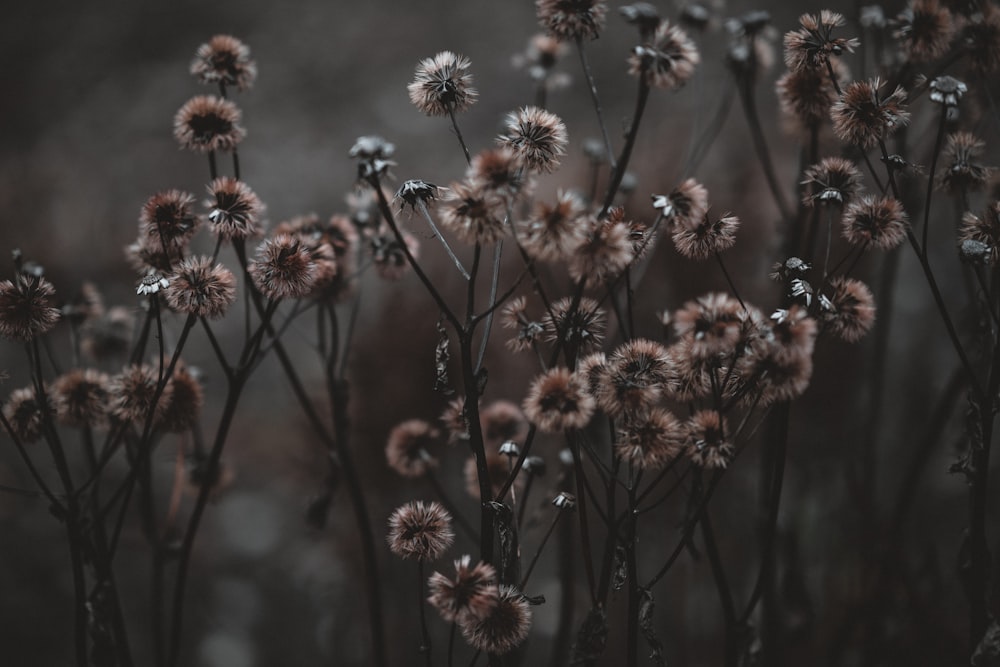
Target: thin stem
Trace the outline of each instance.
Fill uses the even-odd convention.
[[[563,510],[559,509],[541,541],[520,583],[519,589],[523,591],[535,567],[548,540],[562,516]]]
[[[449,104],[448,109],[448,114],[457,138],[462,148],[465,157],[468,164],[471,164],[471,159],[470,152],[465,142],[462,134],[457,122],[453,107]]]
[[[942,106],[935,143],[934,151],[932,157],[928,180],[924,211],[922,234],[922,247],[926,253],[928,246],[928,236],[930,211],[934,188],[935,172],[943,141],[947,122],[947,113],[948,107]]]
[[[644,72],[640,72],[636,105],[633,116],[620,157],[617,164],[612,163],[612,175],[598,219],[603,219],[606,215],[612,204],[620,186],[629,162],[635,143],[642,116],[648,100],[650,90]]]
[[[441,503],[450,514],[461,529],[466,533],[468,537],[474,541],[478,541],[478,535],[477,531],[453,503],[443,487],[431,470],[425,475]]]
[[[783,220],[791,220],[793,215],[777,178],[769,149],[767,145],[757,109],[753,81],[748,77],[743,77],[738,79],[737,83],[744,112],[747,119],[756,153],[763,169],[768,185],[777,207]]]
[[[421,638],[422,642],[419,651],[424,656],[427,667],[432,667],[432,654],[431,641],[427,625],[424,595],[424,563],[422,558],[418,558],[418,594],[417,598],[419,610],[421,629]]]
[[[738,291],[733,280],[724,263],[719,252],[715,252],[715,257],[720,268],[733,294],[739,302],[744,311],[748,310]]]
[[[736,644],[737,622],[733,597],[715,539],[709,512],[705,511],[702,517],[701,524],[706,550],[722,607],[725,626],[725,664],[729,667],[736,667],[738,660],[738,648]]]
[[[582,37],[576,36],[576,42],[577,50],[581,63],[596,114],[611,171],[615,172],[617,169],[614,153],[602,111],[595,80],[593,76],[585,50]]]
[[[482,366],[491,332],[497,300],[498,285],[503,246],[502,239],[497,241],[494,252],[490,290],[488,302],[489,303],[482,336],[477,357],[475,368],[477,374]]]
[[[469,275],[462,264],[461,260],[457,257],[449,244],[436,225],[426,205],[422,199],[418,198],[417,203],[418,208],[432,230],[434,234],[440,241],[446,252],[464,278],[469,281]]]

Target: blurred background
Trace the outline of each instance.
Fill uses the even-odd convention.
[[[533,2],[442,1],[402,2],[177,2],[161,7],[97,0],[87,3],[15,3],[0,24],[0,148],[0,260],[16,248],[43,265],[62,299],[72,299],[86,280],[100,287],[108,304],[138,308],[134,274],[123,258],[143,204],[154,192],[176,187],[201,196],[209,176],[204,158],[179,150],[171,132],[174,112],[190,97],[204,92],[187,72],[196,47],[218,32],[236,35],[250,47],[260,73],[254,90],[236,97],[249,135],[239,149],[244,178],[266,203],[271,223],[313,211],[323,217],[345,211],[356,173],[347,152],[358,136],[377,133],[396,144],[396,185],[413,177],[444,185],[463,176],[465,161],[446,119],[425,117],[409,103],[406,89],[418,61],[446,49],[469,56],[480,99],[459,121],[472,151],[492,144],[506,113],[533,101],[533,82],[511,63],[538,30]],[[884,353],[885,391],[876,431],[870,416],[876,353],[871,336],[855,346],[823,339],[810,389],[794,406],[778,544],[789,664],[861,664],[867,641],[886,647],[871,664],[948,664],[962,654],[966,606],[955,570],[968,500],[963,476],[947,474],[961,446],[964,395],[952,396],[944,427],[912,474],[914,457],[956,362],[915,261],[904,247],[894,306],[880,321],[894,332]],[[366,665],[369,646],[355,527],[345,492],[338,493],[326,528],[310,529],[304,509],[323,484],[323,451],[273,361],[257,372],[239,408],[224,460],[235,477],[209,508],[195,549],[184,654],[189,666]],[[409,418],[437,419],[448,399],[433,391],[436,312],[413,274],[391,284],[368,274],[350,371],[352,439],[378,534],[392,508],[409,499],[435,497],[425,482],[399,479],[384,463],[385,438],[392,425]],[[772,14],[775,66],[760,75],[758,96],[764,128],[787,199],[795,202],[802,143],[779,119],[773,83],[782,72],[780,35],[796,26],[797,14],[824,6],[772,1],[714,3],[707,32],[695,35],[704,64],[679,93],[653,92],[632,162],[634,192],[625,202],[630,218],[651,222],[649,196],[675,187],[693,139],[703,131],[732,79],[726,68],[724,18],[763,8]],[[0,654],[8,665],[64,665],[71,661],[72,587],[63,530],[40,499],[0,492]],[[743,220],[738,246],[726,256],[744,298],[770,312],[782,295],[766,274],[779,255],[778,215],[753,150],[746,120],[735,100],[719,138],[697,172],[718,209],[732,210]],[[721,614],[707,563],[685,556],[657,588],[656,626],[670,665],[720,665]],[[711,505],[723,554],[739,598],[746,600],[756,569],[757,444],[748,446]],[[715,266],[689,263],[661,243],[640,291],[637,309],[640,334],[659,337],[658,312],[726,284]],[[613,141],[618,147],[632,111],[635,84],[624,63],[637,38],[611,5],[606,30],[587,48]],[[562,169],[538,183],[537,197],[551,197],[558,188],[584,187],[589,177],[581,141],[600,135],[573,50],[557,66],[571,83],[550,93],[548,107],[566,121],[572,146]],[[381,557],[392,665],[411,664],[417,640],[411,567],[382,548]],[[119,570],[138,664],[148,664],[148,550],[135,522],[128,523]],[[903,570],[871,609],[870,556],[877,551],[906,478],[915,484],[898,540]],[[949,305],[965,331],[974,324],[955,255],[949,205],[942,196],[934,257]],[[536,608],[526,664],[545,664],[554,637],[558,605],[553,558],[547,554],[529,592],[550,601]],[[498,328],[485,365],[493,371],[487,397],[520,402],[535,369],[529,357],[510,358]],[[671,507],[645,523],[640,569],[653,572],[676,540],[680,507]],[[206,372],[206,426],[218,420],[223,379],[202,336],[185,357]],[[310,324],[287,336],[309,388],[325,406]],[[430,274],[453,296],[460,285],[441,251],[413,219]],[[443,452],[439,477],[473,520],[475,504],[464,495],[463,452]],[[909,131],[920,164],[930,154],[937,120],[924,100]],[[0,347],[4,394],[28,383],[25,362],[16,344]],[[31,480],[5,439],[0,440],[0,485],[31,489]],[[549,520],[542,502],[556,475],[537,496],[539,517],[522,538],[532,552]],[[882,257],[872,254],[855,272],[877,288]],[[557,468],[558,439],[542,439],[535,450]],[[619,623],[610,636],[606,664],[615,664],[624,634]],[[173,448],[163,447],[155,461],[162,476],[173,470]],[[433,618],[435,645],[445,646],[448,626]],[[681,4],[657,2],[663,17],[677,18]],[[234,320],[222,336],[236,344],[240,323]],[[996,122],[980,125],[987,141],[996,139]],[[835,2],[833,8],[856,17],[855,5]],[[455,553],[475,552],[460,536]],[[55,333],[54,348],[67,345],[65,332]],[[10,278],[13,266],[0,264],[0,277]],[[611,611],[624,611],[624,591]]]

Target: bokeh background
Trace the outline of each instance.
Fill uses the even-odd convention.
[[[413,177],[444,185],[463,176],[464,159],[445,119],[424,117],[409,104],[406,89],[417,61],[446,48],[469,56],[481,100],[459,120],[473,150],[490,144],[507,112],[532,101],[533,83],[511,63],[538,30],[533,3],[429,0],[418,2],[176,2],[157,6],[96,0],[92,2],[14,3],[0,25],[0,263],[15,247],[42,264],[63,299],[73,297],[85,280],[100,286],[108,303],[139,307],[122,249],[133,240],[140,206],[154,192],[174,187],[201,194],[209,176],[204,159],[178,149],[171,132],[173,113],[200,89],[186,71],[197,46],[215,33],[231,33],[249,44],[260,71],[255,90],[237,97],[249,135],[239,149],[245,179],[266,202],[272,223],[311,211],[323,216],[343,211],[356,174],[347,153],[357,136],[378,133],[396,144],[396,183]],[[915,262],[903,256],[893,310],[880,320],[894,331],[884,352],[885,392],[876,433],[869,418],[876,354],[870,338],[855,345],[823,340],[811,389],[794,407],[779,545],[789,664],[857,664],[873,640],[886,647],[873,664],[947,664],[962,653],[965,604],[955,571],[967,503],[964,479],[947,473],[961,443],[963,396],[955,395],[944,432],[923,459],[900,541],[900,569],[874,619],[857,606],[871,586],[864,560],[883,547],[880,538],[935,407],[956,363]],[[322,484],[323,452],[273,361],[260,369],[242,402],[225,457],[235,479],[210,507],[196,547],[185,646],[186,664],[210,667],[366,664],[368,644],[356,533],[346,494],[337,494],[328,526],[318,531],[307,526],[303,510]],[[377,530],[401,501],[434,496],[425,484],[396,477],[384,463],[384,437],[394,424],[408,418],[436,419],[448,400],[433,391],[434,306],[412,275],[392,284],[369,277],[364,283],[358,341],[351,361],[353,441]],[[772,82],[780,75],[780,34],[794,26],[798,12],[823,7],[770,0],[712,5],[713,26],[697,38],[704,64],[685,90],[652,97],[632,163],[636,189],[626,202],[631,217],[652,220],[649,196],[674,187],[688,152],[732,80],[724,65],[726,41],[721,19],[764,8],[774,19],[776,66],[762,74],[758,93],[767,138],[789,199],[795,201],[801,142],[779,118]],[[70,664],[72,582],[62,530],[40,499],[0,492],[0,663],[19,666]],[[734,211],[744,220],[738,246],[726,257],[745,298],[768,310],[780,301],[780,290],[765,277],[780,247],[778,216],[753,151],[745,119],[735,102],[722,133],[696,175],[710,189],[714,206]],[[671,665],[720,665],[721,617],[707,562],[685,557],[657,589],[657,627]],[[711,511],[738,597],[745,600],[756,569],[754,518],[757,445],[750,445],[727,477]],[[663,244],[652,261],[637,306],[640,333],[659,336],[657,313],[725,284],[715,267],[685,262]],[[588,50],[613,138],[618,146],[631,113],[635,88],[624,63],[636,37],[610,4],[607,30]],[[568,88],[550,93],[549,108],[567,122],[572,145],[563,169],[539,182],[537,196],[586,184],[588,173],[580,142],[598,132],[576,56],[570,51],[558,68],[572,79]],[[411,664],[418,640],[411,567],[380,549],[392,664]],[[128,524],[119,566],[138,663],[147,655],[148,552],[135,523]],[[972,319],[953,248],[950,208],[943,203],[934,258],[952,311],[965,326]],[[558,594],[551,553],[532,584],[550,603],[536,608],[527,664],[545,664],[555,630]],[[487,357],[490,398],[519,401],[533,372],[530,359],[509,358],[500,333]],[[651,572],[677,538],[677,509],[653,515],[643,538],[643,568]],[[206,371],[206,425],[217,420],[222,383],[204,340],[196,340],[186,361]],[[290,330],[288,342],[321,406],[322,377],[309,371],[315,357],[311,329]],[[439,476],[473,518],[475,505],[464,497],[464,453],[446,451]],[[459,285],[446,260],[415,221],[429,271],[451,294]],[[0,484],[30,489],[30,479],[5,441],[0,439]],[[924,112],[909,130],[918,163],[931,151],[936,119]],[[10,373],[3,393],[27,383],[25,363],[16,346],[4,345],[0,365]],[[859,266],[858,275],[877,286],[882,259],[872,255]],[[531,550],[548,522],[542,505],[525,539]],[[164,480],[173,468],[173,449],[163,448],[156,461]],[[555,467],[559,441],[541,440],[539,451]],[[607,664],[615,664],[622,630],[611,634]],[[434,621],[436,645],[444,646],[448,626]],[[676,17],[679,4],[656,2],[665,17]],[[980,124],[985,139],[996,139],[996,120]],[[455,555],[476,547],[460,540]]]

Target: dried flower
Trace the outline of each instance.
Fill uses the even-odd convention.
[[[318,268],[309,249],[293,236],[281,234],[268,239],[257,248],[255,260],[250,263],[248,271],[257,289],[266,297],[273,300],[289,298],[295,299],[302,298],[310,294],[314,287],[317,279]]]
[[[526,437],[529,426],[523,412],[516,404],[505,400],[498,400],[480,410],[480,417],[484,439],[487,447],[492,447],[508,441],[521,442]]]
[[[58,419],[65,424],[78,427],[87,426],[95,427],[103,425],[106,419],[109,396],[109,379],[107,375],[93,369],[75,369],[60,376],[52,384],[51,396]]]
[[[517,227],[518,237],[528,255],[537,260],[554,262],[568,259],[575,248],[583,242],[585,226],[578,223],[586,208],[582,200],[572,192],[559,190],[555,204],[540,202],[536,204],[532,216]]]
[[[700,358],[730,354],[739,342],[745,317],[744,309],[737,300],[722,293],[712,293],[687,303],[674,314],[674,327],[678,336],[692,340],[691,353]]]
[[[853,202],[846,208],[843,218],[843,236],[852,245],[872,246],[881,250],[891,250],[905,241],[908,219],[902,205],[897,199],[890,197],[863,196],[860,200]]]
[[[158,371],[149,365],[134,364],[123,369],[121,373],[111,378],[109,389],[109,413],[111,417],[122,422],[132,421],[142,425],[149,414],[153,413],[153,426],[159,425],[171,400],[172,387],[168,382],[155,404],[154,400],[159,382]]]
[[[484,187],[476,181],[453,182],[448,190],[440,208],[442,226],[452,232],[463,242],[471,245],[475,243],[488,244],[497,242],[506,232],[504,202],[495,192]]]
[[[944,55],[948,50],[954,31],[954,26],[950,12],[936,0],[911,0],[907,7],[896,17],[893,35],[900,42],[909,61],[916,63],[934,60]]]
[[[244,182],[228,177],[214,179],[207,187],[210,197],[204,203],[210,210],[208,217],[212,225],[212,232],[227,240],[244,239],[253,236],[257,236],[261,233],[260,218],[264,211],[264,205],[253,191]]]
[[[563,87],[569,83],[568,75],[557,77],[553,76],[552,72],[556,65],[559,58],[563,56],[566,50],[566,46],[556,38],[542,33],[532,36],[524,53],[515,55],[512,59],[513,66],[518,69],[526,69],[534,81],[545,82],[550,91],[553,87]]]
[[[471,163],[466,173],[466,181],[477,185],[486,191],[498,197],[505,203],[512,201],[528,184],[525,166],[518,152],[511,147],[501,146],[496,148],[484,150],[473,156]]]
[[[398,280],[404,275],[409,266],[405,251],[392,232],[387,226],[383,226],[378,232],[369,239],[370,249],[375,267],[380,277],[389,280]],[[401,231],[402,236],[407,249],[414,258],[418,257],[420,245],[419,241],[415,236],[405,231]]]
[[[595,395],[599,407],[612,417],[625,415],[632,416],[649,411],[659,399],[669,376],[671,361],[666,349],[659,343],[645,339],[633,339],[616,349],[598,371]]]
[[[832,279],[829,286],[829,309],[822,314],[822,319],[833,333],[847,342],[857,342],[871,329],[875,319],[875,308],[873,295],[868,287],[860,281],[839,276]]]
[[[660,22],[654,33],[652,42],[636,46],[628,60],[630,75],[643,76],[647,86],[669,90],[675,90],[681,87],[693,76],[696,66],[700,61],[700,56],[694,43],[680,27],[665,20]]]
[[[395,199],[402,200],[400,207],[401,213],[408,204],[414,211],[419,201],[426,205],[435,200],[440,188],[433,184],[417,179],[412,179],[404,182],[395,194]]]
[[[978,242],[985,246],[983,254],[987,256],[991,266],[996,266],[1000,261],[1000,202],[994,201],[986,209],[982,217],[976,215],[970,212],[966,212],[963,217],[958,236],[960,242]]]
[[[435,560],[443,555],[446,550],[452,546],[454,535],[451,525],[452,520],[450,515],[441,504],[434,501],[428,502],[414,501],[403,505],[394,510],[389,519],[388,543],[392,552],[405,559],[415,558],[421,561]]]
[[[700,223],[708,211],[708,192],[706,188],[693,178],[689,178],[667,195],[653,195],[653,205],[669,223],[687,226],[694,226]]]
[[[443,51],[431,58],[421,60],[417,67],[414,80],[408,86],[410,101],[421,111],[429,116],[441,116],[464,111],[474,103],[478,95],[477,91],[471,87],[472,75],[467,71],[471,64],[469,59],[448,51]]]
[[[776,81],[776,89],[781,109],[785,115],[796,120],[805,129],[817,127],[829,117],[831,107],[838,99],[836,87],[825,70],[807,68],[798,70],[789,70]],[[838,62],[834,69],[843,72],[843,66]]]
[[[471,567],[471,556],[465,555],[454,562],[455,572],[454,578],[449,578],[438,572],[433,573],[428,580],[429,597],[428,602],[438,610],[444,621],[451,622],[470,623],[487,618],[498,604],[499,598],[496,570],[489,563],[480,562]]]
[[[581,299],[574,309],[572,299],[566,296],[552,304],[550,313],[546,313],[542,323],[548,342],[561,342],[577,350],[577,354],[586,354],[599,347],[603,337],[606,321],[605,314],[596,301],[585,297]]]
[[[150,272],[140,278],[136,288],[136,294],[142,296],[154,295],[165,289],[169,286],[169,280],[159,273],[154,272]]]
[[[565,125],[559,117],[543,109],[530,105],[508,114],[505,123],[505,133],[497,139],[499,145],[511,148],[527,168],[536,172],[550,173],[559,165],[559,157],[565,154],[568,141],[568,136]]]
[[[149,198],[142,208],[139,219],[141,234],[154,248],[158,245],[163,249],[184,249],[198,228],[199,220],[193,209],[195,199],[194,195],[177,190],[168,190],[156,194]]]
[[[192,257],[183,261],[176,269],[165,292],[166,301],[169,307],[176,312],[215,319],[222,316],[235,299],[236,293],[236,281],[231,271],[220,264],[213,265],[210,257]]]
[[[704,260],[735,245],[736,235],[740,222],[737,217],[729,213],[725,213],[713,223],[711,218],[706,214],[697,225],[691,226],[679,224],[673,227],[672,236],[675,247],[680,254],[690,259],[697,260]]]
[[[472,647],[493,654],[505,654],[521,644],[527,636],[531,622],[531,610],[523,595],[511,586],[499,585],[497,603],[486,618],[478,619],[472,617],[464,619],[460,623],[463,636]]]
[[[950,76],[945,75],[937,77],[931,81],[929,88],[930,90],[929,96],[930,100],[949,108],[956,107],[963,96],[968,90],[966,84]]]
[[[589,285],[599,285],[608,281],[622,273],[634,259],[632,231],[627,222],[610,218],[599,220],[592,218],[583,218],[579,221],[585,225],[586,235],[582,241],[574,250],[569,263],[569,274],[575,281],[584,281]]]
[[[35,388],[29,387],[12,391],[3,408],[3,415],[9,424],[14,436],[23,444],[29,444],[36,441],[41,437],[45,420],[42,406],[36,395]],[[45,396],[49,413],[54,412],[50,394],[45,391]]]
[[[842,206],[850,202],[859,190],[861,183],[861,174],[855,164],[849,160],[837,157],[828,157],[806,169],[802,186],[816,186],[808,189],[803,196],[803,203],[810,205],[816,203],[823,205],[830,204]]]
[[[579,376],[564,368],[554,368],[536,378],[533,382],[522,407],[529,420],[543,432],[552,433],[573,429],[581,429],[589,422],[594,410],[594,401],[587,391],[584,383]]]
[[[182,364],[178,364],[168,384],[169,390],[169,401],[164,408],[159,428],[167,432],[180,433],[188,431],[198,423],[203,403],[203,390],[199,378],[199,374],[194,368],[190,369]]]
[[[246,130],[240,125],[242,116],[241,111],[233,102],[214,96],[199,95],[192,98],[179,109],[174,118],[174,135],[183,149],[204,153],[219,151],[232,151],[246,137]]]
[[[683,426],[671,412],[660,408],[654,408],[635,417],[626,419],[619,429],[615,447],[616,453],[625,461],[633,464],[642,469],[657,469],[668,463],[683,451],[687,434]]]
[[[562,41],[583,40],[592,40],[597,38],[604,24],[607,9],[605,3],[597,0],[536,0],[536,10],[540,25],[550,34]]]
[[[985,148],[985,143],[973,134],[966,132],[957,132],[949,135],[944,154],[946,168],[938,175],[938,186],[951,194],[967,193],[982,190],[990,180],[993,171],[991,167],[983,165],[979,162]]]
[[[831,56],[839,56],[845,51],[852,52],[859,44],[857,39],[833,38],[833,30],[845,24],[844,16],[828,10],[822,10],[819,15],[803,14],[799,20],[802,28],[789,32],[784,36],[785,56],[785,63],[790,70],[797,71],[805,69],[815,69],[825,67]]]
[[[693,464],[703,468],[715,469],[726,467],[734,452],[732,444],[728,442],[725,435],[726,429],[725,419],[715,410],[703,410],[695,413],[685,424],[687,432],[687,452]]]
[[[501,321],[504,327],[516,330],[516,335],[508,339],[506,345],[512,352],[518,352],[530,349],[541,336],[544,331],[543,324],[526,317],[526,298],[522,296],[513,299],[504,306],[501,312]]]
[[[43,277],[21,272],[12,280],[0,281],[0,336],[17,342],[27,342],[51,330],[59,319],[60,311],[50,305],[55,292],[51,283]]]
[[[250,59],[250,50],[242,41],[229,35],[216,35],[199,47],[190,66],[190,72],[201,84],[220,84],[224,86],[234,86],[241,91],[250,90],[257,76],[256,63]]]
[[[841,140],[863,148],[870,148],[884,139],[898,128],[908,123],[910,115],[903,106],[907,94],[901,87],[897,87],[889,96],[881,97],[879,93],[880,81],[876,78],[870,81],[860,81],[849,84],[831,111],[834,132]]]
[[[979,11],[966,23],[963,34],[968,62],[974,72],[980,76],[994,72],[1000,69],[1000,9],[992,2],[978,3]]]
[[[439,436],[438,430],[424,420],[412,419],[396,425],[390,432],[385,449],[386,458],[389,466],[403,477],[415,478],[422,476],[437,465],[437,461],[430,453],[430,448]]]

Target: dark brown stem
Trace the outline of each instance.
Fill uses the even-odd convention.
[[[598,219],[603,219],[606,215],[612,204],[620,186],[629,162],[636,140],[638,131],[646,104],[648,100],[650,89],[643,72],[640,72],[636,104],[633,116],[620,157],[616,165],[612,162],[612,175]]]
[[[421,631],[421,645],[419,651],[424,657],[427,667],[432,667],[432,652],[431,641],[427,625],[424,595],[424,563],[422,558],[418,558],[418,601]]]
[[[606,124],[604,120],[596,85],[586,54],[583,42],[581,36],[576,36],[576,46],[587,83],[592,102],[595,110],[610,167],[613,173],[616,169],[616,165],[613,148],[610,140]]]

